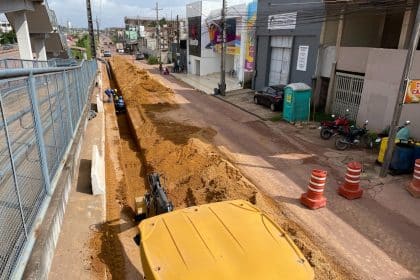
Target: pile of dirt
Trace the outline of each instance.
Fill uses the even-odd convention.
[[[175,208],[181,208],[213,202],[236,199],[243,199],[255,204],[264,211],[286,230],[314,268],[317,279],[352,279],[347,272],[341,269],[318,248],[309,236],[296,224],[289,219],[284,209],[280,205],[264,195],[227,160],[212,143],[212,139],[217,133],[210,128],[203,128],[173,121],[162,116],[161,112],[178,109],[172,91],[152,78],[146,71],[139,69],[124,57],[114,57],[111,62],[115,80],[126,101],[129,120],[141,151],[142,167],[141,176],[153,171],[161,173],[170,198],[174,204]]]

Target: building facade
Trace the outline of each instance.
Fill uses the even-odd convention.
[[[189,57],[188,66],[188,73],[202,76],[221,72],[221,32],[220,28],[221,16],[221,3],[212,1],[202,1],[192,3],[187,5],[187,13],[189,33],[188,50]],[[257,1],[248,4],[230,5],[226,10],[225,16],[226,34],[226,43],[225,70],[231,79],[236,80],[239,84],[243,85],[248,82],[251,83],[253,68],[255,34],[254,30],[255,26],[256,11]]]
[[[343,114],[346,109],[350,110],[351,116],[360,126],[365,120],[369,120],[369,130],[380,132],[390,126],[406,58],[408,45],[413,29],[418,1],[400,1],[391,8],[384,4],[371,3],[360,7],[356,1],[348,1],[346,5],[339,1],[330,1],[326,6],[326,15],[320,50],[318,68],[318,77],[319,85],[315,90],[315,97],[320,108],[325,108],[328,113]],[[408,120],[412,121],[411,132],[414,137],[420,138],[420,114],[418,114],[420,103],[404,104],[400,121],[401,124]],[[409,80],[420,80],[420,52],[417,51],[412,69],[409,75]]]
[[[256,61],[255,72],[253,80],[253,88],[258,90],[269,85],[286,84],[296,82],[303,82],[311,86],[315,74],[322,27],[322,20],[311,20],[307,12],[302,12],[302,6],[307,11],[316,11],[323,12],[324,6],[322,2],[317,3],[311,0],[295,0],[291,1],[283,0],[279,0],[274,2],[269,0],[259,0],[258,5],[256,35]]]

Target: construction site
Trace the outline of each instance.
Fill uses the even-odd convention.
[[[353,279],[351,273],[338,264],[333,256],[326,254],[322,247],[316,244],[316,240],[289,217],[287,209],[283,209],[281,204],[276,203],[244,176],[214,144],[213,139],[216,133],[211,127],[201,127],[179,121],[172,117],[180,108],[179,102],[171,89],[163,85],[146,71],[139,68],[126,58],[114,57],[110,62],[112,70],[112,79],[108,79],[103,67],[103,88],[110,86],[119,89],[127,103],[127,115],[116,115],[113,106],[105,103],[106,129],[106,224],[92,237],[90,249],[98,253],[99,259],[91,263],[104,262],[107,266],[106,273],[114,279],[142,279],[140,257],[138,247],[132,240],[137,230],[134,218],[135,198],[144,195],[148,187],[146,175],[155,170],[163,175],[169,198],[177,209],[214,202],[238,199],[246,200],[256,205],[271,216],[289,234],[308,260],[315,271],[316,279]]]
[[[419,59],[420,1],[296,1],[206,1],[167,3],[108,1],[76,5],[70,10],[67,1],[6,0],[0,6],[0,203],[0,279],[131,279],[193,280],[232,279],[349,280],[420,280],[420,134],[418,107],[420,103]],[[88,27],[80,17],[85,11]]]

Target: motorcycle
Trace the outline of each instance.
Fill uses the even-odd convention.
[[[325,140],[329,140],[332,136],[336,135],[339,133],[348,133],[349,129],[350,122],[348,118],[347,118],[349,111],[347,108],[345,116],[340,116],[336,118],[335,115],[332,115],[333,121],[327,121],[321,122],[320,133],[320,137]]]
[[[349,131],[346,133],[341,133],[340,137],[336,139],[335,144],[336,149],[342,151],[347,149],[351,146],[357,146],[361,144],[359,143],[363,143],[366,147],[372,148],[373,146],[373,141],[367,136],[368,128],[367,130],[368,121],[366,120],[362,128],[354,127],[350,127]]]

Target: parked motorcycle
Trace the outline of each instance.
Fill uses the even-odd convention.
[[[347,108],[345,116],[340,116],[336,117],[335,115],[332,115],[333,121],[327,121],[321,122],[320,133],[320,137],[325,140],[329,140],[332,136],[336,135],[339,133],[348,133],[349,129],[350,122],[348,118],[347,119],[349,111]]]
[[[367,126],[368,124],[368,120],[366,120],[362,128],[354,127],[350,127],[349,131],[346,133],[341,133],[341,136],[337,138],[335,142],[335,146],[337,150],[345,150],[349,148],[351,146],[357,146],[361,144],[361,143],[367,147],[373,148],[373,141],[369,138],[367,134],[368,132]]]

